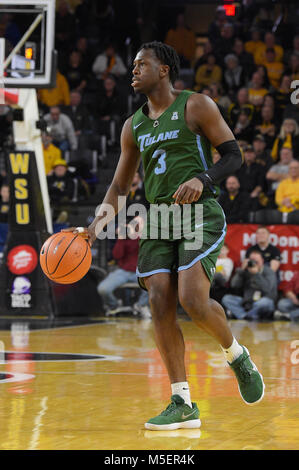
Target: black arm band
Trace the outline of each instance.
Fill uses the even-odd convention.
[[[239,146],[235,140],[231,140],[223,143],[219,145],[216,149],[219,153],[221,157],[219,161],[207,170],[196,176],[201,180],[205,187],[207,187],[213,191],[213,184],[218,184],[227,177],[232,174],[239,169],[242,163],[242,155]]]

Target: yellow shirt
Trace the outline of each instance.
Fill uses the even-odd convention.
[[[187,60],[192,61],[194,58],[196,46],[196,39],[195,35],[192,31],[185,28],[180,28],[176,29],[170,29],[166,36],[165,43],[168,45],[173,47],[179,55],[184,56]]]
[[[258,89],[249,88],[248,91],[249,101],[252,105],[259,106],[259,101],[261,97],[265,96],[268,92],[268,90],[264,88]]]
[[[195,79],[196,84],[194,88],[197,91],[201,89],[204,86],[210,85],[212,83],[219,83],[221,80],[222,76],[222,72],[221,68],[217,65],[214,65],[211,71],[207,73],[207,65],[205,64],[198,68]]]
[[[267,47],[263,42],[263,45],[257,48],[257,49],[254,55],[254,60],[257,65],[265,65],[266,63],[266,51]],[[275,45],[274,47],[275,53],[275,62],[282,62],[284,52],[283,48],[279,45]]]
[[[278,210],[282,212],[291,212],[294,210],[299,210],[299,178],[295,179],[287,178],[280,182],[276,191],[275,197],[275,201],[278,206]],[[282,203],[285,198],[289,198],[294,207],[290,208],[287,207]]]
[[[61,159],[61,150],[57,147],[52,144],[51,144],[46,148],[43,147],[44,160],[46,176],[53,168],[53,165],[55,161]]]
[[[280,62],[265,62],[265,65],[267,69],[269,81],[274,88],[279,88],[281,77],[283,73],[284,69],[284,65]]]
[[[264,44],[262,41],[254,41],[250,40],[252,41],[247,41],[245,44],[245,48],[246,52],[251,53],[253,55],[255,54],[256,50]]]
[[[56,87],[51,89],[41,89],[38,93],[39,101],[49,107],[54,106],[64,105],[68,106],[70,103],[70,92],[68,83],[65,77],[58,71],[56,78]]]

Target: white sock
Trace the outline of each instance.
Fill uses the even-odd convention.
[[[190,393],[188,382],[180,382],[176,383],[172,383],[171,385],[172,395],[174,395],[176,394],[183,398],[186,404],[190,406],[192,408]]]
[[[232,345],[228,348],[226,349],[222,348],[223,352],[224,352],[225,358],[229,363],[231,363],[236,359],[243,353],[243,349],[236,340],[234,337]]]

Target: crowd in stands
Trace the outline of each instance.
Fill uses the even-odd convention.
[[[37,91],[41,116],[48,127],[42,136],[45,164],[54,219],[60,221],[65,219],[64,203],[81,200],[89,201],[93,194],[99,204],[97,185],[102,184],[91,171],[90,162],[78,161],[78,151],[83,155],[86,150],[97,151],[99,173],[116,169],[110,166],[109,152],[118,151],[120,130],[125,119],[144,102],[144,98],[133,93],[130,86],[131,66],[134,55],[142,43],[151,40],[160,40],[174,47],[180,56],[182,73],[174,86],[179,89],[188,89],[208,95],[216,102],[224,118],[232,130],[242,150],[243,162],[241,168],[222,183],[219,200],[229,224],[255,222],[256,213],[263,211],[265,224],[288,222],[288,214],[293,213],[295,223],[299,222],[299,100],[292,84],[299,79],[299,41],[298,12],[281,4],[276,13],[257,0],[241,3],[237,17],[227,17],[223,7],[216,7],[215,17],[209,26],[204,37],[198,37],[187,24],[184,9],[172,14],[167,21],[159,8],[159,2],[131,1],[57,0],[55,46],[58,52],[58,65],[55,88]],[[227,247],[222,250],[213,288],[216,296],[226,288],[230,279],[233,290],[244,290],[242,295],[226,294],[223,301],[233,318],[257,318],[265,306],[273,315],[277,294],[277,271],[265,256],[265,248],[258,244],[241,267],[234,271],[230,262],[226,263]],[[298,279],[294,278],[292,288],[279,303],[283,312],[292,305],[293,319],[298,313]],[[0,112],[0,136],[2,144],[7,138],[11,117],[8,109],[2,106]],[[19,37],[12,18],[1,30],[13,46]],[[5,169],[1,163],[0,176],[3,187],[1,217],[5,217],[6,190]],[[103,152],[103,142],[99,137],[104,135],[107,149]],[[216,150],[212,149],[214,163],[219,157]],[[279,262],[277,252],[271,260]],[[116,304],[109,293],[112,308]]]

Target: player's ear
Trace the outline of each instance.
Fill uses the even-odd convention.
[[[169,75],[170,67],[167,65],[162,64],[160,67],[160,77],[163,78],[167,75]]]

